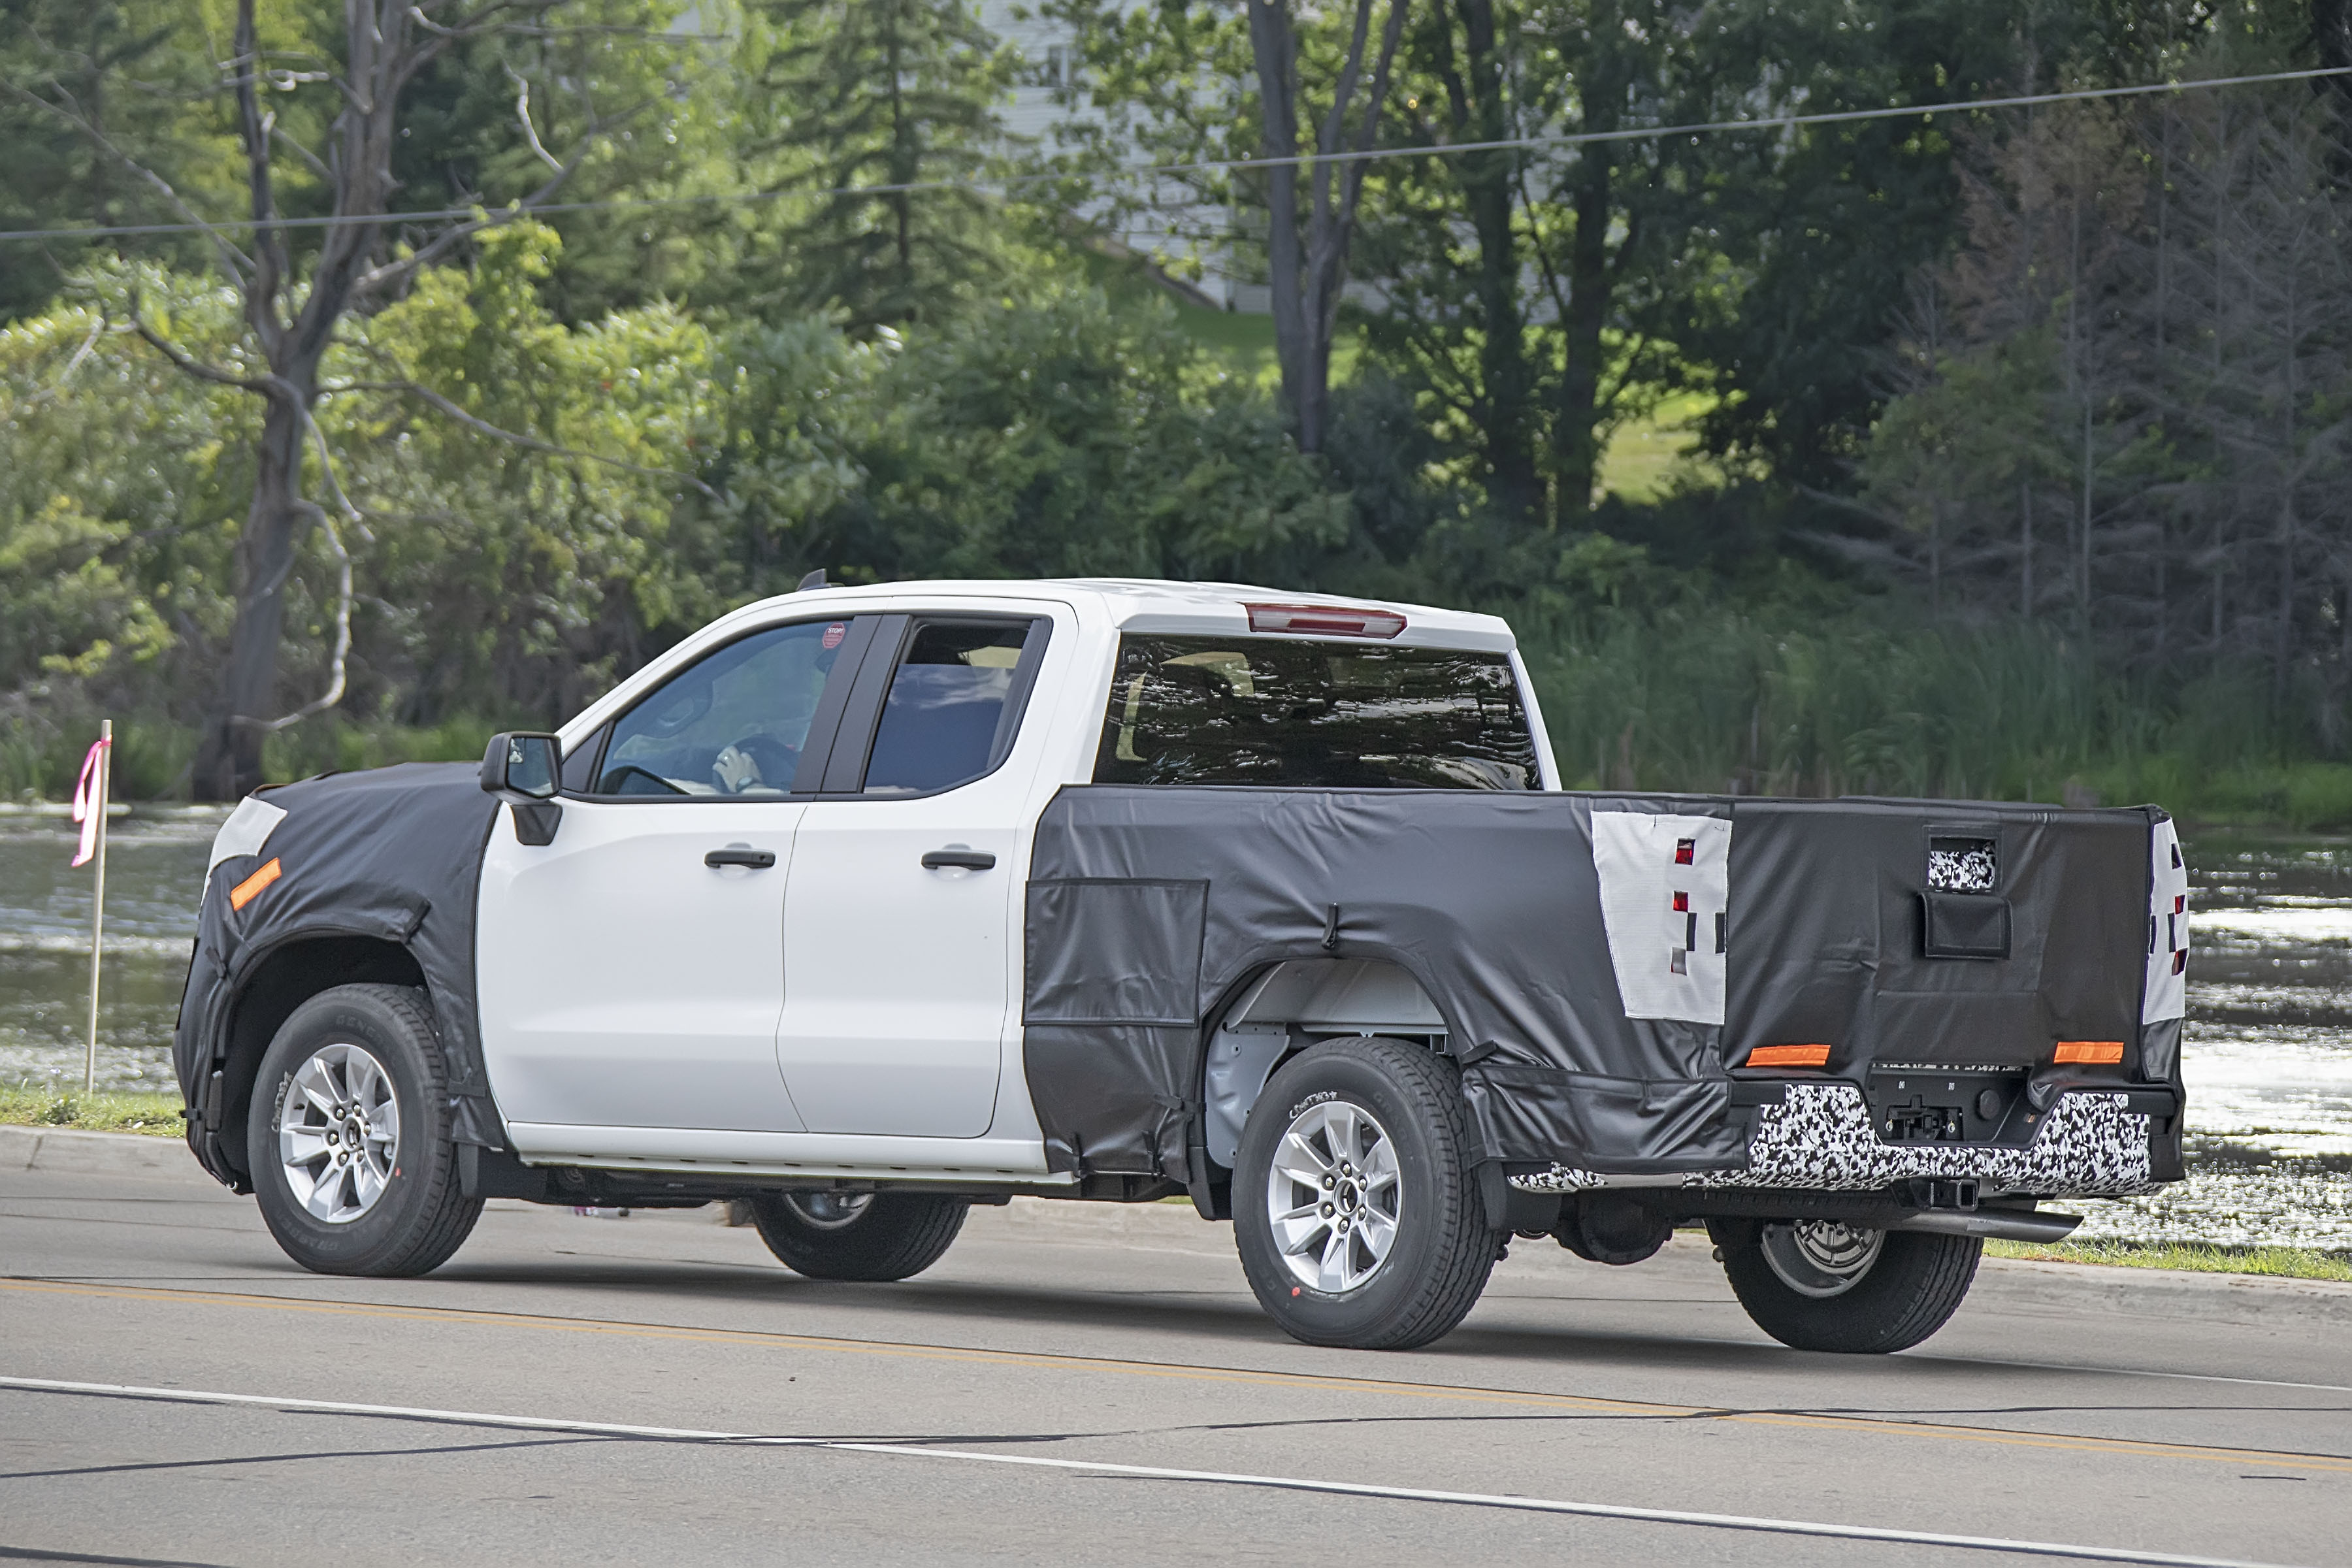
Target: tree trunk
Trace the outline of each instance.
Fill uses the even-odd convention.
[[[1479,248],[1476,291],[1480,305],[1482,386],[1486,416],[1483,429],[1492,501],[1499,511],[1521,524],[1537,521],[1542,491],[1533,444],[1533,379],[1526,351],[1519,258],[1514,231],[1513,153],[1499,151],[1465,155],[1458,161],[1458,173]],[[1465,35],[1466,100],[1455,117],[1464,140],[1481,142],[1505,140],[1508,135],[1493,0],[1456,0]]]
[[[301,523],[308,518],[308,506],[299,495],[304,420],[294,405],[274,396],[268,401],[258,449],[253,498],[236,552],[239,596],[218,710],[204,734],[191,773],[193,797],[199,801],[231,802],[242,799],[262,783],[262,749],[267,721],[275,712],[285,593]]]
[[[1596,428],[1600,416],[1600,364],[1610,289],[1607,236],[1612,195],[1610,156],[1600,145],[1583,149],[1573,195],[1574,226],[1565,328],[1565,358],[1554,438],[1559,487],[1557,509],[1559,521],[1566,526],[1590,513],[1601,450]],[[1587,104],[1587,124],[1594,129],[1614,128],[1614,106]]]
[[[1285,397],[1301,451],[1319,452],[1328,424],[1330,360],[1358,203],[1367,166],[1360,161],[1311,164],[1304,233],[1300,225],[1301,166],[1286,163],[1269,167],[1269,283]],[[1362,76],[1374,0],[1356,0],[1347,58],[1335,82],[1329,109],[1316,134],[1314,152],[1326,157],[1370,148],[1406,13],[1406,0],[1391,0],[1368,82]],[[1300,153],[1297,40],[1286,0],[1259,0],[1248,7],[1254,61],[1260,86],[1263,154],[1269,159],[1295,159]],[[1361,121],[1351,132],[1350,120],[1358,109],[1360,83],[1363,89]]]
[[[2340,70],[2352,67],[2352,0],[2311,0],[2312,44],[2321,68]],[[2332,174],[2337,185],[2352,189],[2352,141],[2346,133],[2352,133],[2352,75],[2338,75],[2316,79],[2312,85],[2332,103],[2340,126],[2337,136],[2329,139],[2327,155]]]
[[[2021,504],[2021,615],[2030,620],[2033,615],[2034,602],[2032,577],[2033,555],[2032,518],[2030,483],[2021,481],[2020,486]]]
[[[1301,450],[1319,451],[1328,391],[1313,375],[1314,355],[1303,288],[1303,250],[1298,218],[1298,164],[1283,163],[1266,170],[1269,229],[1267,241],[1270,300],[1284,400],[1291,414]],[[1251,38],[1261,106],[1261,156],[1289,159],[1298,154],[1295,37],[1286,3],[1258,1],[1248,5]]]

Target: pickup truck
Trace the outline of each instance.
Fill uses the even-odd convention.
[[[1423,1345],[1461,1322],[1515,1235],[1624,1266],[1700,1224],[1757,1324],[1796,1347],[1877,1353],[1917,1344],[1960,1304],[1986,1237],[2055,1239],[2078,1222],[2046,1199],[2146,1193],[2179,1178],[2187,872],[2165,813],[1955,802],[1566,793],[1509,627],[1493,616],[1225,584],[1106,580],[823,585],[726,616],[648,664],[554,733],[501,733],[472,764],[413,764],[301,781],[248,797],[215,842],[174,1048],[193,1150],[306,1268],[357,1275],[422,1275],[454,1254],[488,1198],[648,1208],[740,1202],[782,1262],[815,1279],[898,1281],[940,1258],[973,1205],[1031,1196],[1134,1204],[1186,1195],[1205,1218],[1231,1221],[1250,1286],[1280,1328],[1304,1342],[1372,1349]]]

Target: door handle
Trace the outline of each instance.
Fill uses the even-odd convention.
[[[921,858],[921,865],[926,869],[957,868],[982,870],[992,868],[997,862],[994,854],[959,848],[948,848],[927,852]]]
[[[776,864],[776,857],[773,852],[739,845],[708,851],[703,858],[706,866],[710,868],[740,867],[757,869],[771,868]]]

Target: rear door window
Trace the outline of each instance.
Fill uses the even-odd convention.
[[[935,794],[992,773],[1009,752],[1046,622],[1025,620],[924,620],[915,623],[882,702],[861,791],[869,797]]]
[[[1123,637],[1093,778],[1097,783],[1526,790],[1539,785],[1532,735],[1508,656],[1483,651],[1263,638],[1132,635]]]

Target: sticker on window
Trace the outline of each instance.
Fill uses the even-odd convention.
[[[836,648],[845,637],[846,623],[838,622],[828,625],[823,633],[821,640],[822,647],[827,650]]]

